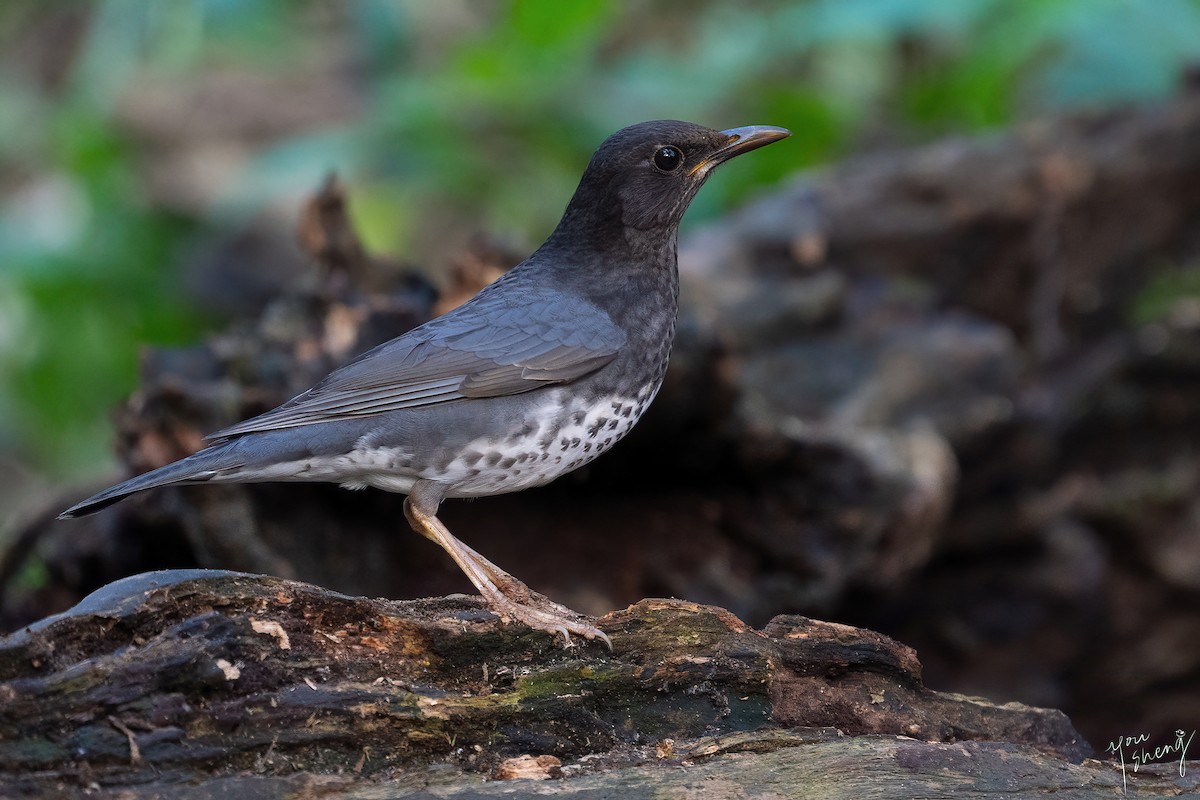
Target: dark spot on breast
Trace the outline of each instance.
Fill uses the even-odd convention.
[[[586,411],[582,410],[578,410],[573,413],[572,418],[574,425],[582,425],[586,418]]]
[[[488,454],[486,458],[486,462],[488,466],[495,466],[499,462],[502,457],[501,452],[493,452]]]
[[[478,463],[483,456],[482,452],[473,451],[469,451],[463,455],[464,462],[468,467],[473,466]]]
[[[590,438],[595,438],[608,421],[607,417],[599,417],[588,429],[588,434]]]
[[[577,447],[580,445],[581,441],[580,437],[576,437],[571,440],[570,447]]]
[[[517,460],[515,457],[508,457],[503,459],[499,462],[499,466],[503,469],[510,469],[516,464]]]
[[[622,407],[620,413],[622,417],[629,418],[632,412],[632,406],[627,405]]]
[[[570,442],[567,438],[563,438],[560,442],[560,446],[562,451],[566,451],[570,446]]]
[[[584,452],[590,452],[593,445],[589,442],[585,443],[584,442],[583,448]]]

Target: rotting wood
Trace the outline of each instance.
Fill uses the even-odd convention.
[[[471,596],[408,601],[353,598],[288,580],[220,571],[187,570],[144,574],[110,585],[71,610],[0,639],[0,784],[22,794],[120,787],[121,797],[213,798],[252,790],[270,797],[371,797],[368,787],[399,797],[433,782],[446,797],[485,797],[504,792],[484,779],[539,778],[539,793],[629,798],[703,781],[716,799],[775,786],[830,786],[829,797],[849,797],[884,779],[915,793],[971,787],[975,797],[1017,784],[1066,798],[1113,790],[1121,778],[1112,765],[1083,759],[1089,750],[1061,712],[938,693],[923,687],[914,651],[876,633],[799,617],[781,617],[759,632],[722,609],[674,600],[646,600],[601,619],[616,652],[589,643],[566,648],[547,635],[502,623]],[[1137,777],[1142,794],[1196,786],[1162,769]]]

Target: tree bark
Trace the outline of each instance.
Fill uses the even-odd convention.
[[[256,796],[374,796],[365,787],[388,787],[392,797],[436,783],[440,797],[483,797],[504,791],[484,779],[564,779],[537,790],[594,797],[643,796],[672,787],[705,786],[706,797],[744,796],[736,792],[862,796],[902,782],[915,793],[969,788],[975,797],[1020,790],[1074,796],[1119,785],[1113,765],[1082,760],[1090,750],[1062,713],[935,692],[923,686],[915,652],[876,633],[800,617],[780,617],[758,632],[722,609],[680,601],[646,600],[599,621],[615,642],[613,654],[595,643],[570,646],[520,626],[504,624],[471,596],[395,601],[349,597],[295,581],[223,571],[185,570],[137,575],[106,587],[70,610],[0,639],[0,778],[14,794],[121,787],[120,797],[179,797],[178,782],[191,784],[184,797],[214,797],[253,790]],[[1140,792],[1195,787],[1193,779],[1169,779],[1165,769],[1137,778]]]

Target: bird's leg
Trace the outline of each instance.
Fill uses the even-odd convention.
[[[492,609],[501,617],[515,620],[537,630],[563,635],[569,644],[570,632],[590,640],[599,638],[612,650],[609,637],[577,613],[532,590],[521,581],[500,568],[452,535],[435,514],[445,490],[433,482],[420,481],[414,486],[404,504],[406,517],[414,530],[442,547],[472,582]]]

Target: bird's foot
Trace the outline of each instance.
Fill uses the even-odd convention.
[[[454,560],[480,592],[491,609],[504,621],[511,620],[554,635],[562,634],[567,647],[571,645],[570,633],[590,640],[599,639],[612,651],[612,643],[608,636],[585,617],[533,590],[452,535],[434,513],[442,495],[436,492],[431,499],[424,495],[432,484],[425,484],[423,493],[419,483],[404,504],[405,513],[415,531],[441,546]]]
[[[589,622],[588,618],[530,588],[523,582],[498,566],[461,541],[455,540],[459,554],[474,568],[467,571],[491,609],[503,620],[511,620],[553,635],[561,634],[567,646],[571,646],[570,633],[591,641],[599,638],[612,652],[612,642],[604,632]]]
[[[503,619],[510,619],[552,635],[561,634],[566,644],[571,645],[570,634],[581,636],[589,641],[599,639],[612,651],[612,642],[604,632],[589,622],[588,618],[529,588],[526,584],[500,568],[464,544],[463,547],[486,575],[489,580],[479,587],[489,607]]]
[[[520,584],[524,592],[518,592],[522,602],[513,599],[506,594],[508,587],[495,593],[485,592],[484,597],[490,607],[502,620],[518,622],[536,630],[562,636],[567,647],[572,644],[570,634],[580,636],[589,641],[599,639],[612,651],[612,643],[607,635],[581,615]]]

